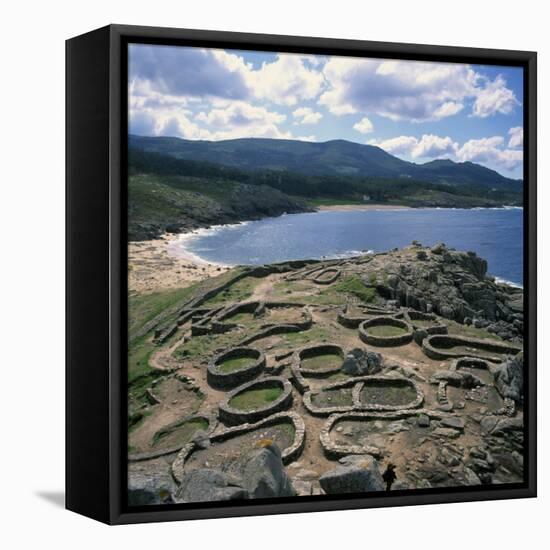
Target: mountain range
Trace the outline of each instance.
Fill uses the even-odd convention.
[[[522,188],[522,180],[510,179],[493,170],[472,162],[457,163],[449,159],[434,160],[423,164],[418,164],[400,159],[376,146],[356,143],[343,140],[334,140],[320,143],[294,140],[251,138],[217,141],[188,140],[172,137],[150,137],[129,135],[129,149],[156,153],[181,159],[207,162],[247,171],[284,171],[312,175],[322,175],[411,179],[450,186],[475,185],[502,191],[520,192]]]

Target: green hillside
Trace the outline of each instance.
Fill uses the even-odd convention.
[[[402,160],[375,146],[337,140],[319,143],[289,140],[251,138],[220,141],[194,141],[168,137],[146,137],[130,135],[130,148],[167,155],[177,158],[215,163],[226,167],[249,171],[286,171],[309,175],[330,175],[364,177],[411,178],[416,180],[453,186],[476,185],[518,192],[522,189],[522,181],[507,178],[495,171],[470,162],[456,163],[450,160],[437,160],[421,165]]]
[[[203,227],[292,213],[312,211],[317,206],[331,204],[370,203],[419,207],[491,207],[522,204],[522,193],[490,188],[485,185],[467,184],[456,186],[417,180],[412,178],[365,177],[344,175],[307,175],[299,172],[267,170],[251,171],[203,161],[182,159],[169,155],[131,149],[129,155],[129,238],[134,241],[155,238],[167,231],[177,233]]]

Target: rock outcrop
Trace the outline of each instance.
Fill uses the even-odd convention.
[[[260,441],[257,447],[244,456],[238,468],[238,472],[231,474],[227,473],[223,465],[220,469],[203,468],[185,472],[175,497],[176,502],[200,502],[268,498],[296,496],[296,492],[285,470],[279,448],[270,441]]]
[[[286,473],[281,459],[281,455],[280,451],[276,445],[267,445],[265,447],[252,451],[245,464],[243,470],[243,484],[247,491],[249,498],[265,498],[274,497],[295,496],[296,492],[293,487],[289,478]]]
[[[364,492],[381,491],[385,490],[385,485],[378,467],[378,463],[376,459],[369,455],[350,455],[340,459],[340,463],[337,467],[321,476],[319,480],[322,489],[328,494],[359,493]]]
[[[520,403],[523,401],[524,371],[523,351],[514,357],[511,357],[497,368],[494,375],[495,379],[495,385],[497,389],[503,397],[512,399],[516,402]]]
[[[180,485],[176,494],[176,502],[183,503],[198,502],[221,501],[244,499],[248,497],[246,490],[242,486],[242,481],[231,477],[220,471],[206,468],[202,469],[193,470],[184,474]]]
[[[371,375],[380,372],[382,368],[382,356],[378,353],[370,351],[366,351],[360,348],[354,348],[346,356],[342,367],[342,371],[351,376]]]
[[[523,293],[521,289],[495,283],[494,278],[487,276],[487,262],[472,252],[462,252],[447,248],[443,243],[430,248],[422,248],[420,244],[414,245],[398,252],[379,255],[370,263],[373,270],[363,279],[365,286],[373,288],[388,301],[424,312],[435,313],[448,319],[486,329],[508,340],[522,336],[523,326],[523,316],[521,304]],[[419,251],[423,252],[421,262],[418,258]]]

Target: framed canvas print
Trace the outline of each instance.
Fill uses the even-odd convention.
[[[109,524],[527,497],[536,495],[536,53],[126,26],[115,24],[67,41],[67,508]]]

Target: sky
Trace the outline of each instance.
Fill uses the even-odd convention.
[[[421,164],[437,158],[447,158],[459,162],[473,161],[495,170],[508,177],[521,178],[523,171],[523,72],[522,68],[510,67],[294,54],[138,44],[130,44],[129,49],[129,130],[132,134],[152,136],[170,136],[196,140],[218,140],[254,137],[292,139],[320,142],[339,139],[378,146],[399,158]]]

